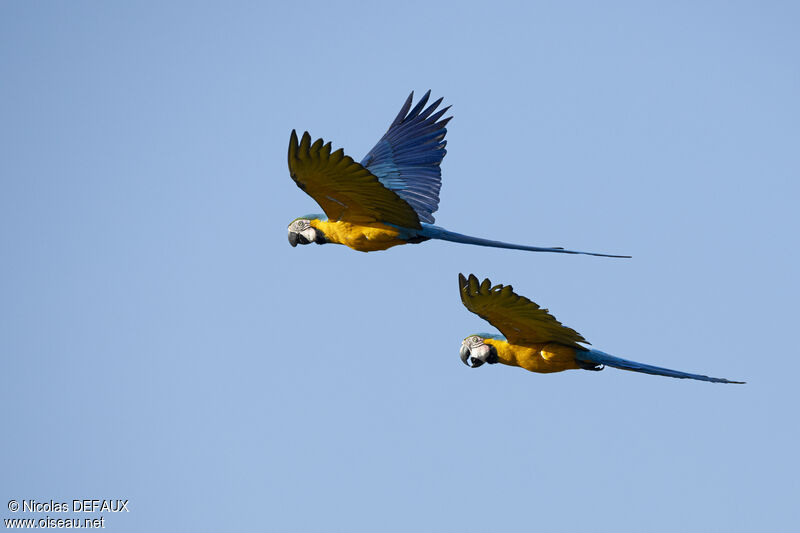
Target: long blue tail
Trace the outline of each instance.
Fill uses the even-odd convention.
[[[540,252],[547,252],[571,254],[581,254],[594,256],[618,258],[629,258],[632,256],[606,254],[569,250],[558,247],[539,247],[514,244],[474,237],[452,232],[438,226],[422,223],[423,228],[421,232],[417,232],[419,236],[428,238],[460,243],[471,244],[482,246]]]
[[[620,358],[613,356],[598,350],[591,349],[587,351],[576,351],[576,358],[581,361],[589,363],[600,364],[625,370],[684,379],[692,379],[718,383],[744,384],[745,382],[734,381],[702,375],[688,373],[649,365]]]

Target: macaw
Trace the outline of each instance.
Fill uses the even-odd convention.
[[[587,348],[578,343],[589,344],[578,332],[563,325],[545,309],[541,308],[534,302],[513,292],[512,286],[492,285],[489,279],[479,282],[478,278],[471,274],[468,279],[459,273],[459,293],[465,307],[498,328],[504,336],[480,333],[468,336],[463,340],[460,350],[460,359],[468,366],[476,368],[485,363],[517,366],[536,373],[550,373],[573,369],[599,371],[608,366],[631,371],[677,378],[685,378],[720,383],[742,384],[742,382],[689,373],[653,366],[616,357],[598,350]]]
[[[422,242],[432,239],[485,246],[543,252],[591,255],[609,257],[630,257],[568,250],[557,247],[540,247],[512,244],[459,234],[434,225],[433,213],[438,209],[441,180],[440,164],[446,152],[446,125],[452,117],[441,119],[450,106],[437,111],[442,97],[423,110],[430,96],[429,90],[411,110],[413,91],[384,135],[359,164],[340,150],[332,152],[330,142],[325,145],[321,138],[312,143],[307,131],[299,142],[296,131],[291,132],[288,153],[288,164],[291,177],[299,187],[317,201],[326,215],[309,215],[293,220],[288,227],[288,238],[291,245],[337,243],[364,252],[384,250],[397,245]]]

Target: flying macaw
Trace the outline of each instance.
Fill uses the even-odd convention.
[[[533,251],[591,255],[609,257],[630,257],[568,250],[556,247],[540,247],[512,244],[459,234],[434,225],[433,213],[438,209],[441,180],[440,164],[445,154],[446,125],[452,117],[441,119],[450,106],[436,112],[442,97],[423,110],[430,96],[429,90],[411,110],[413,91],[407,99],[386,133],[359,164],[340,150],[332,152],[330,142],[325,145],[321,138],[312,143],[307,131],[299,142],[295,130],[291,133],[288,154],[288,165],[292,179],[323,208],[325,215],[309,215],[295,219],[288,227],[288,238],[291,245],[337,243],[364,252],[383,250],[400,244],[417,243],[432,239],[485,246]]]
[[[720,383],[745,383],[684,372],[649,365],[615,357],[598,350],[587,348],[577,343],[589,344],[578,332],[563,325],[545,309],[541,308],[534,302],[513,292],[512,286],[492,285],[489,279],[480,282],[472,273],[468,279],[459,273],[459,292],[463,303],[467,308],[499,329],[504,336],[480,333],[468,336],[463,340],[460,350],[461,360],[468,366],[475,368],[485,363],[493,364],[497,363],[521,367],[532,372],[549,373],[573,369],[600,371],[606,366],[632,371],[677,378],[685,378]]]

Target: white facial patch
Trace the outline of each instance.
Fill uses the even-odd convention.
[[[491,352],[491,348],[486,344],[482,344],[471,348],[470,355],[472,359],[476,359],[485,362],[487,361],[489,357]]]
[[[476,335],[464,339],[464,343],[472,350],[484,344],[484,339]]]
[[[289,232],[301,233],[311,227],[309,220],[303,219],[297,219],[290,224],[288,228]]]
[[[309,227],[304,230],[299,232],[299,234],[306,238],[309,242],[314,242],[316,239],[316,232],[315,228],[309,226]]]

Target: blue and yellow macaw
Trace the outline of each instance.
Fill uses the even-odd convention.
[[[459,273],[459,291],[462,302],[471,311],[495,326],[504,336],[480,333],[468,336],[463,340],[460,350],[461,361],[475,369],[485,363],[500,363],[511,366],[517,366],[533,372],[542,373],[558,372],[570,369],[601,370],[606,366],[632,371],[677,378],[685,378],[720,383],[745,383],[662,368],[615,357],[598,350],[587,348],[578,343],[589,344],[578,332],[563,325],[547,311],[530,300],[514,293],[511,286],[492,285],[488,278],[481,282],[472,274],[468,279]]]
[[[305,132],[299,142],[295,130],[291,134],[288,153],[288,165],[292,179],[323,208],[325,215],[309,215],[295,219],[287,228],[290,245],[336,243],[364,252],[384,250],[397,245],[437,239],[467,244],[541,252],[551,252],[612,257],[630,257],[577,251],[554,247],[540,247],[512,244],[459,234],[434,225],[433,213],[438,209],[441,180],[440,164],[445,154],[446,125],[452,117],[441,119],[449,107],[437,111],[441,98],[424,109],[430,95],[429,90],[412,110],[413,91],[385,134],[359,164],[340,150],[331,152],[331,143],[325,144],[321,138],[312,143],[309,133]]]

